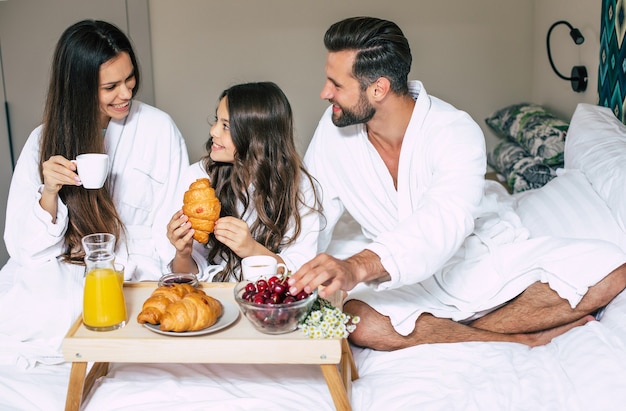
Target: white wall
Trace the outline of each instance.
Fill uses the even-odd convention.
[[[534,0],[533,49],[533,57],[534,61],[533,72],[532,93],[533,101],[544,105],[552,110],[564,119],[569,120],[575,109],[577,104],[582,102],[593,104],[598,104],[598,73],[600,42],[600,25],[602,0]],[[569,36],[569,29],[564,25],[557,26],[552,32],[551,41],[552,56],[556,67],[566,77],[570,76],[571,68],[576,65],[585,65],[589,75],[587,91],[578,94],[572,90],[570,82],[560,79],[553,71],[548,61],[546,46],[546,35],[551,25],[558,20],[566,20],[581,31],[586,41],[581,45],[576,46]]]
[[[208,120],[213,117],[217,97],[224,88],[238,82],[268,80],[275,81],[283,88],[293,105],[300,152],[304,152],[326,103],[319,99],[325,55],[322,38],[329,25],[343,18],[356,15],[369,15],[390,19],[398,23],[409,39],[414,57],[411,78],[423,80],[429,93],[444,99],[471,114],[485,132],[488,149],[498,141],[484,123],[484,118],[499,107],[522,101],[533,101],[547,106],[568,120],[579,102],[596,103],[601,0],[419,0],[317,0],[313,1],[273,0],[239,0],[217,1],[195,0],[143,0],[148,2],[151,37],[138,36],[139,47],[144,48],[151,42],[154,68],[154,100],[156,105],[172,115],[186,138],[192,161],[201,157],[208,134]],[[29,132],[38,124],[41,114],[52,48],[63,28],[80,17],[114,18],[112,4],[126,3],[130,16],[136,10],[137,0],[100,2],[96,0],[55,0],[54,6],[43,0],[9,0],[0,2],[0,29],[4,51],[23,61],[8,73],[13,79],[6,86],[16,118],[12,119],[18,153]],[[551,71],[546,54],[545,37],[550,24],[563,18],[581,30],[587,41],[575,47],[563,26],[554,31],[552,46],[556,66],[567,75],[573,65],[585,64],[589,73],[589,86],[585,93],[573,93],[568,82],[560,79]],[[3,170],[0,199],[5,204],[9,176]],[[44,22],[38,22],[16,11],[30,8]],[[12,27],[20,34],[11,42],[7,29]],[[19,97],[31,100],[20,106],[14,99]],[[3,156],[7,155],[4,139],[0,146]],[[0,260],[6,254],[0,246]],[[151,101],[150,93],[143,98]],[[0,114],[0,129],[4,119]]]
[[[323,70],[326,51],[323,46],[323,35],[329,25],[343,18],[356,15],[369,15],[393,20],[402,28],[409,40],[414,58],[410,78],[423,80],[428,93],[444,99],[470,113],[487,133],[488,146],[495,141],[486,129],[483,118],[504,104],[531,99],[533,6],[531,1],[479,0],[430,0],[410,1],[388,0],[319,0],[307,2],[287,0],[209,2],[205,0],[149,0],[152,40],[156,105],[171,114],[187,140],[191,159],[196,160],[205,152],[203,147],[208,135],[207,119],[213,118],[217,98],[222,90],[235,83],[249,81],[272,80],[284,89],[293,106],[301,153],[306,148],[320,116],[327,104],[318,97],[324,78]]]

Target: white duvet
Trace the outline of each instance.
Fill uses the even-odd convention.
[[[353,410],[586,410],[626,410],[626,294],[622,294],[610,304],[601,320],[574,329],[545,346],[534,348],[512,343],[468,343],[424,345],[393,352],[378,352],[352,347],[360,377],[353,382],[351,399]],[[334,405],[319,366],[280,365],[130,364],[112,364],[109,374],[98,381],[83,406],[84,410],[277,410],[333,410]],[[60,410],[64,407],[70,368],[68,364],[34,366],[26,369],[23,361],[0,366],[0,410]],[[349,254],[359,248],[363,239],[354,223],[344,221],[338,226],[339,236],[330,250],[337,255]],[[10,358],[10,347],[2,345],[0,349],[0,357]]]

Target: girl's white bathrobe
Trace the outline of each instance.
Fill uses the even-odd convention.
[[[317,205],[314,191],[308,179],[304,175],[301,181],[301,193],[305,204],[300,204],[299,210],[301,217],[301,233],[294,242],[282,248],[278,254],[283,260],[289,271],[296,271],[302,265],[314,257],[318,247],[318,238],[321,227],[321,218],[320,213],[313,211]],[[194,240],[192,257],[198,266],[198,278],[202,281],[212,281],[216,274],[222,271],[227,262],[219,260],[216,265],[209,265],[207,260],[209,251],[206,245]],[[184,192],[189,189],[190,184],[201,178],[209,178],[201,160],[193,164],[183,173],[176,197],[178,201],[178,209],[182,208]],[[242,218],[250,227],[257,218],[257,212],[253,207],[246,212]],[[285,236],[289,238],[294,237],[294,227],[290,227]],[[250,186],[250,196],[255,188]],[[241,213],[243,207],[239,204]]]

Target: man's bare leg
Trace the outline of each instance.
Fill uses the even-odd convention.
[[[429,314],[423,314],[417,319],[414,331],[406,336],[399,335],[393,327],[388,317],[382,315],[363,302],[355,300],[350,300],[344,306],[344,311],[361,316],[361,321],[349,338],[351,343],[360,346],[382,351],[391,351],[421,344],[465,342],[472,341],[486,341],[515,342],[531,346],[545,345],[555,337],[577,326],[583,325],[594,317],[588,316],[566,325],[541,332],[512,334],[500,333],[479,329],[447,319],[435,317]]]
[[[589,289],[578,305],[573,310],[567,301],[562,298],[546,284],[536,283],[527,288],[522,294],[501,308],[473,322],[470,326],[486,330],[501,333],[524,333],[541,331],[573,322],[578,320],[606,305],[616,296],[626,288],[626,263],[613,271],[597,284]]]
[[[594,319],[589,314],[608,303],[618,294],[626,288],[626,263],[612,272],[595,286],[591,287],[576,308],[572,309],[567,301],[561,298],[545,284],[537,283],[532,285],[517,298],[501,308],[474,322],[470,326],[461,324],[448,319],[437,318],[429,314],[421,315],[416,322],[415,330],[407,336],[400,335],[393,328],[388,317],[382,315],[363,302],[352,300],[347,302],[344,307],[345,311],[360,316],[362,320],[350,337],[350,341],[357,345],[385,351],[393,350],[426,343],[444,343],[474,341],[501,341],[516,342],[532,346],[544,345],[556,337],[577,326],[582,325]]]

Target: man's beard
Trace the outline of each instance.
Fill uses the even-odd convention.
[[[333,114],[332,119],[334,125],[338,127],[344,127],[357,124],[362,124],[368,122],[374,115],[376,111],[369,103],[366,98],[364,92],[360,96],[359,101],[354,110],[350,109],[346,109],[343,107],[339,106],[341,109],[341,113],[337,115]]]

